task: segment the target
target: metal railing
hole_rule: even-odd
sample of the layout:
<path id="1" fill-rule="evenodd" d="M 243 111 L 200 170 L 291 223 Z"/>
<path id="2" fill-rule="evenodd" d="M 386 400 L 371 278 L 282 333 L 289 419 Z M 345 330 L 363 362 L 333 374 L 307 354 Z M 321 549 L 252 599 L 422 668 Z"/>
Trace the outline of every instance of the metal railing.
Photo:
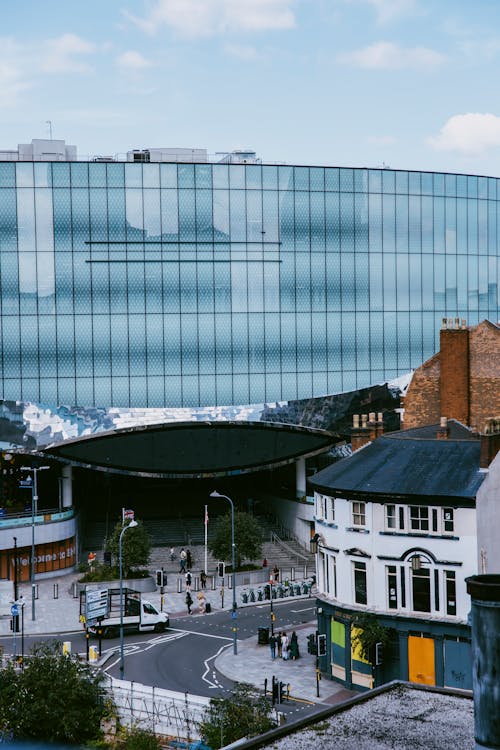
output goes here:
<path id="1" fill-rule="evenodd" d="M 291 557 L 295 558 L 299 561 L 306 563 L 310 562 L 311 557 L 307 555 L 300 552 L 289 545 L 278 536 L 275 532 L 271 532 L 271 542 L 279 546 Z"/>

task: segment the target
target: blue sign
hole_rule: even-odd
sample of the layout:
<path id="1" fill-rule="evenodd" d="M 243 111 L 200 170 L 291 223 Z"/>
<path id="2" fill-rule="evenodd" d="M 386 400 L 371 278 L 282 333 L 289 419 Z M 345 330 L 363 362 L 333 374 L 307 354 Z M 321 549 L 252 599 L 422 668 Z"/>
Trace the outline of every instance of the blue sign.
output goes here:
<path id="1" fill-rule="evenodd" d="M 13 604 L 11 607 L 11 612 L 12 616 L 18 616 L 19 614 L 19 609 L 17 604 Z"/>
<path id="2" fill-rule="evenodd" d="M 237 615 L 236 611 L 234 611 L 231 613 L 232 619 L 236 619 Z"/>

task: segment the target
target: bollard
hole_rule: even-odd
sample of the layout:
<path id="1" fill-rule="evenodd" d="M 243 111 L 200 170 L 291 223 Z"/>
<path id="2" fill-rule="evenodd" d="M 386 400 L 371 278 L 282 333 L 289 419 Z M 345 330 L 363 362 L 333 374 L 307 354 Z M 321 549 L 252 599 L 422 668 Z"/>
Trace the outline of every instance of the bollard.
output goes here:
<path id="1" fill-rule="evenodd" d="M 97 649 L 95 646 L 90 646 L 89 649 L 89 662 L 96 662 L 98 658 L 98 654 Z"/>
<path id="2" fill-rule="evenodd" d="M 232 575 L 228 575 L 227 578 L 228 579 L 227 584 L 227 588 L 230 589 L 232 588 Z"/>
<path id="3" fill-rule="evenodd" d="M 193 590 L 195 591 L 199 591 L 200 589 L 200 578 L 196 576 L 194 577 Z"/>
<path id="4" fill-rule="evenodd" d="M 71 653 L 71 642 L 69 641 L 64 641 L 62 645 L 63 651 L 63 655 L 70 655 Z"/>
<path id="5" fill-rule="evenodd" d="M 216 579 L 214 575 L 212 575 L 211 578 L 211 589 L 212 591 L 216 589 Z"/>
<path id="6" fill-rule="evenodd" d="M 72 585 L 72 592 L 73 598 L 78 598 L 79 594 L 78 593 L 78 585 L 76 581 L 74 581 Z"/>
<path id="7" fill-rule="evenodd" d="M 291 581 L 295 581 L 295 569 L 293 566 L 291 569 L 290 577 Z"/>
<path id="8" fill-rule="evenodd" d="M 177 581 L 177 593 L 181 593 L 182 591 L 182 579 L 178 578 Z"/>
<path id="9" fill-rule="evenodd" d="M 54 599 L 58 599 L 58 583 L 54 583 L 53 586 L 53 597 Z"/>
<path id="10" fill-rule="evenodd" d="M 34 596 L 35 600 L 38 600 L 39 596 L 39 585 L 38 583 L 34 583 L 33 585 L 32 583 L 32 589 L 34 592 Z"/>
<path id="11" fill-rule="evenodd" d="M 500 671 L 500 574 L 483 574 L 466 578 L 467 591 L 472 599 L 471 614 L 474 710 L 475 748 L 500 748 L 500 695 L 498 689 L 498 675 Z"/>

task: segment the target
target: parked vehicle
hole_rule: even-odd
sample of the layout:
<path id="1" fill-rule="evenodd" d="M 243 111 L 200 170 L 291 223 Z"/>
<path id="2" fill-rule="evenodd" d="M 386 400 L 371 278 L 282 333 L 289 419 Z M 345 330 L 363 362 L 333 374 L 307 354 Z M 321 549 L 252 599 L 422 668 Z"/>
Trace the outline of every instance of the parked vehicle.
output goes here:
<path id="1" fill-rule="evenodd" d="M 124 632 L 143 632 L 147 631 L 162 632 L 169 626 L 169 618 L 168 613 L 160 611 L 150 602 L 142 599 L 141 593 L 128 588 L 123 588 L 123 613 L 121 618 L 120 605 L 120 589 L 86 589 L 80 593 L 80 620 L 90 633 L 104 637 L 115 637 L 119 635 L 121 620 L 123 620 Z"/>

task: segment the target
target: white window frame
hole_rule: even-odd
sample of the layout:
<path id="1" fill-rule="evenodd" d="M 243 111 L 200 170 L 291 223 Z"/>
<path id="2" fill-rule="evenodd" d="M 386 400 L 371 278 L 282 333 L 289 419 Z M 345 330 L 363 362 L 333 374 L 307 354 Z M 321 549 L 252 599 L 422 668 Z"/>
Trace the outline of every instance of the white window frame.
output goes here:
<path id="1" fill-rule="evenodd" d="M 361 560 L 353 560 L 352 563 L 353 598 L 353 602 L 361 606 L 368 606 L 368 591 L 367 566 L 365 561 Z M 357 570 L 360 573 L 364 573 L 365 585 L 366 602 L 361 602 L 357 601 L 356 596 L 356 574 Z"/>
<path id="2" fill-rule="evenodd" d="M 359 528 L 366 528 L 366 509 L 367 503 L 364 501 L 351 501 L 351 508 L 352 526 Z"/>

